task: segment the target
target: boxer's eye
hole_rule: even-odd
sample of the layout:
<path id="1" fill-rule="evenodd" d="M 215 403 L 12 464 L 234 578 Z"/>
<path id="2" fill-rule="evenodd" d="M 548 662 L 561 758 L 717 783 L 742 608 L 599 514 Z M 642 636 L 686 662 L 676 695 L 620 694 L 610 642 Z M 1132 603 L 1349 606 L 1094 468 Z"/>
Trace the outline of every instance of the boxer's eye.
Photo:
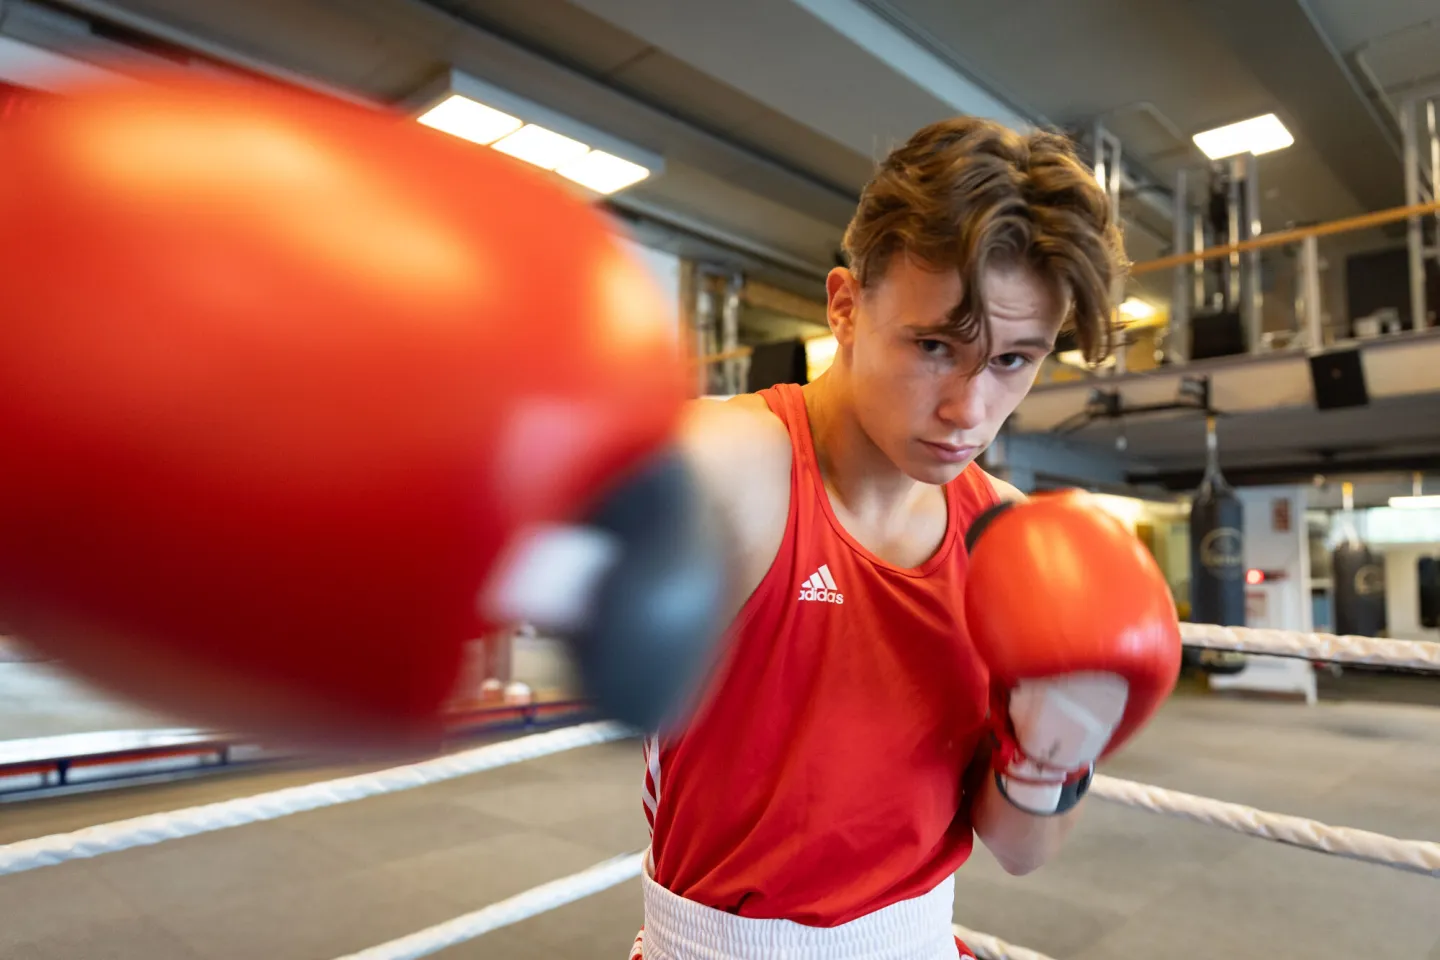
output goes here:
<path id="1" fill-rule="evenodd" d="M 991 360 L 991 365 L 1004 372 L 1016 372 L 1025 368 L 1033 362 L 1029 356 L 1013 352 L 998 355 Z"/>
<path id="2" fill-rule="evenodd" d="M 952 350 L 949 343 L 942 340 L 925 338 L 917 341 L 917 346 L 926 356 L 937 359 L 947 359 L 951 356 Z"/>

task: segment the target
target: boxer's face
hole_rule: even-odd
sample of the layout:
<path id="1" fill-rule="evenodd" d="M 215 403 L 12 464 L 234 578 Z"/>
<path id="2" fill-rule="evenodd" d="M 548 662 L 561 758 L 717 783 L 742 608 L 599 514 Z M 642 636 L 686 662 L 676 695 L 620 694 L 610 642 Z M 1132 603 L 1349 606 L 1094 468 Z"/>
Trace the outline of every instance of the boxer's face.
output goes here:
<path id="1" fill-rule="evenodd" d="M 1043 358 L 1051 352 L 1069 305 L 1068 298 L 1029 267 L 1019 266 L 992 267 L 984 276 L 987 336 L 969 344 L 946 326 L 961 298 L 962 280 L 955 270 L 936 272 L 910 257 L 895 257 L 881 279 L 862 291 L 852 274 L 841 267 L 829 279 L 831 324 L 839 344 L 836 362 L 846 364 L 860 425 L 872 442 L 903 472 L 921 482 L 940 484 L 955 478 L 989 443 L 1032 386 Z"/>

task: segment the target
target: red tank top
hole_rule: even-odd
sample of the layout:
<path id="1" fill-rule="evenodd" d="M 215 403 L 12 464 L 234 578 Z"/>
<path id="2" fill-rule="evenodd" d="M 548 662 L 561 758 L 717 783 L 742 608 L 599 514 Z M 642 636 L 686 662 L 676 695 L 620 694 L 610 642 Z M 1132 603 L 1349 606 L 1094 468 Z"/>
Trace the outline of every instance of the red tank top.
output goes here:
<path id="1" fill-rule="evenodd" d="M 802 390 L 788 383 L 761 392 L 771 410 L 786 423 L 794 449 L 786 533 L 772 566 L 735 621 L 718 682 L 681 736 L 646 743 L 645 808 L 651 822 L 654 879 L 674 893 L 713 908 L 756 918 L 783 918 L 814 926 L 834 926 L 932 889 L 969 857 L 973 842 L 964 780 L 986 718 L 987 673 L 969 640 L 960 611 L 967 557 L 962 534 L 973 518 L 997 501 L 992 485 L 973 464 L 945 488 L 949 514 L 946 533 L 934 556 L 917 569 L 900 569 L 869 552 L 843 529 L 832 511 L 816 460 Z"/>

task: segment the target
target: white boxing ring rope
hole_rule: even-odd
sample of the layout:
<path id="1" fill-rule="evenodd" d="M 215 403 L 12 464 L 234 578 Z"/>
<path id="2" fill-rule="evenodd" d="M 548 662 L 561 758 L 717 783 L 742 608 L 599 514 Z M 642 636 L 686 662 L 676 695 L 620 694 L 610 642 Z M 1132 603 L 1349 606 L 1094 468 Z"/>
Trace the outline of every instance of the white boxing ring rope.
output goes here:
<path id="1" fill-rule="evenodd" d="M 1252 628 L 1226 627 L 1208 624 L 1181 623 L 1182 641 L 1187 645 L 1224 651 L 1298 658 L 1347 664 L 1381 666 L 1398 669 L 1440 673 L 1440 643 Z"/>
<path id="2" fill-rule="evenodd" d="M 258 795 L 108 823 L 72 832 L 0 845 L 0 876 L 184 837 L 280 818 L 288 815 L 429 785 L 564 751 L 626 738 L 633 733 L 617 723 L 585 723 L 368 774 L 364 774 L 274 791 Z"/>
<path id="3" fill-rule="evenodd" d="M 958 924 L 953 924 L 953 931 L 970 949 L 981 960 L 1052 960 L 1049 957 L 1024 947 L 1015 946 L 989 934 L 971 930 Z"/>
<path id="4" fill-rule="evenodd" d="M 643 867 L 644 852 L 625 855 L 603 862 L 578 873 L 534 888 L 481 909 L 411 934 L 337 959 L 342 960 L 417 960 L 493 931 L 534 917 L 638 877 Z M 1051 960 L 1045 956 L 1022 947 L 1013 946 L 995 937 L 954 924 L 953 930 L 981 960 Z"/>
<path id="5" fill-rule="evenodd" d="M 603 862 L 578 873 L 534 888 L 481 909 L 392 941 L 345 956 L 339 960 L 415 960 L 470 940 L 497 929 L 531 918 L 638 877 L 642 868 L 644 853 L 632 853 Z"/>
<path id="6" fill-rule="evenodd" d="M 1244 805 L 1225 802 L 1097 774 L 1092 781 L 1090 795 L 1120 804 L 1227 828 L 1236 832 L 1289 845 L 1440 878 L 1440 843 L 1398 839 L 1368 831 L 1329 825 L 1310 819 L 1268 812 Z"/>
<path id="7" fill-rule="evenodd" d="M 0 846 L 0 876 L 232 827 L 423 786 L 572 749 L 623 739 L 635 733 L 612 722 L 579 725 L 381 771 L 92 827 Z M 1103 776 L 1094 777 L 1091 794 L 1109 801 L 1224 827 L 1248 835 L 1440 878 L 1440 843 L 1399 839 Z M 422 957 L 596 893 L 639 875 L 642 853 L 619 857 L 412 935 L 353 954 L 342 960 L 398 960 Z M 1181 624 L 1184 643 L 1214 649 L 1440 672 L 1440 644 L 1191 624 Z M 984 960 L 1049 960 L 1041 954 L 956 925 L 955 932 Z"/>

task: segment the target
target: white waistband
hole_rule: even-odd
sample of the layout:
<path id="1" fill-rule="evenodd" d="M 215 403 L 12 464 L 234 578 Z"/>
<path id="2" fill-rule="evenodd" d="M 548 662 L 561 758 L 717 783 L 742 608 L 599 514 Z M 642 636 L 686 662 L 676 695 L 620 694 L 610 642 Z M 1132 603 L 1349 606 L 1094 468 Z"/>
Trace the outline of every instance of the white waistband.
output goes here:
<path id="1" fill-rule="evenodd" d="M 645 915 L 644 960 L 881 960 L 955 960 L 957 953 L 952 927 L 955 879 L 951 875 L 928 893 L 895 904 L 836 927 L 812 927 L 786 920 L 744 918 L 679 897 L 653 880 L 648 869 L 642 875 Z"/>

